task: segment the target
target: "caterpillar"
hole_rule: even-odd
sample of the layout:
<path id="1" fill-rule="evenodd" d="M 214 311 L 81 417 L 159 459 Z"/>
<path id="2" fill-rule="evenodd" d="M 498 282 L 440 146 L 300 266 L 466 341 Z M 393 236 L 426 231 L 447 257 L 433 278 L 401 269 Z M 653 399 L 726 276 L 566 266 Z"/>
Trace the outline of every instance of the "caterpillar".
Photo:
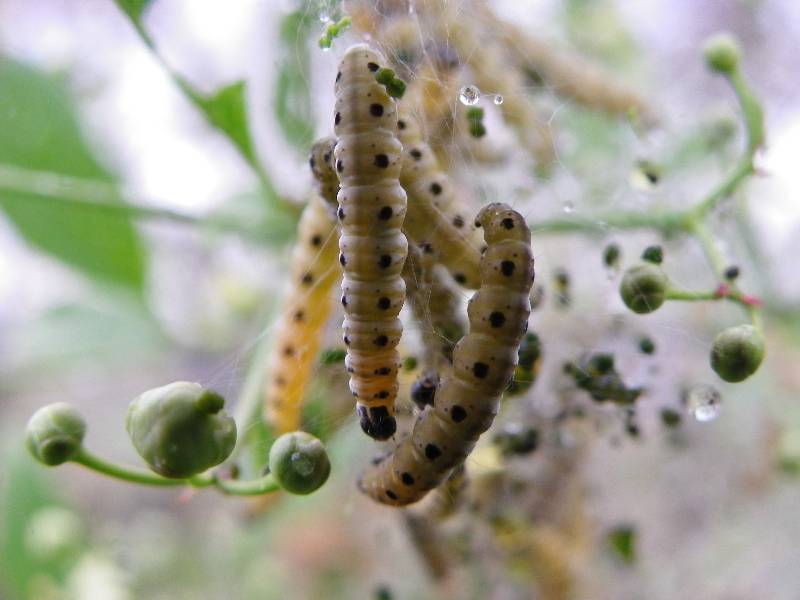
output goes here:
<path id="1" fill-rule="evenodd" d="M 338 237 L 335 224 L 325 203 L 315 195 L 304 209 L 297 227 L 298 241 L 291 258 L 291 288 L 285 300 L 274 347 L 268 360 L 268 375 L 264 399 L 266 420 L 278 434 L 296 430 L 300 427 L 301 407 L 319 349 L 320 333 L 331 311 L 331 289 L 341 275 L 337 263 L 337 247 Z"/>
<path id="2" fill-rule="evenodd" d="M 552 88 L 555 93 L 562 97 L 568 98 L 585 107 L 627 117 L 633 112 L 647 125 L 655 123 L 657 119 L 653 107 L 637 92 L 618 79 L 613 74 L 582 58 L 554 48 L 552 44 L 511 23 L 500 19 L 490 7 L 480 6 L 481 16 L 522 69 L 533 72 Z"/>
<path id="3" fill-rule="evenodd" d="M 333 154 L 336 141 L 333 137 L 325 137 L 316 141 L 312 146 L 309 161 L 309 165 L 315 180 L 318 192 L 322 198 L 330 206 L 334 216 L 338 209 L 338 201 L 337 196 L 339 189 L 339 181 L 333 166 Z"/>
<path id="4" fill-rule="evenodd" d="M 387 439 L 395 433 L 394 403 L 398 389 L 399 355 L 396 348 L 402 334 L 402 325 L 398 317 L 405 300 L 405 287 L 401 274 L 407 254 L 407 240 L 401 230 L 406 212 L 406 194 L 399 182 L 402 146 L 397 138 L 397 114 L 395 102 L 374 78 L 384 61 L 383 56 L 361 44 L 349 48 L 340 63 L 335 85 L 335 132 L 338 139 L 334 151 L 335 167 L 340 184 L 337 212 L 341 229 L 339 258 L 344 270 L 341 298 L 345 313 L 343 328 L 347 352 L 346 367 L 350 375 L 350 389 L 356 400 L 361 427 L 367 435 L 380 440 Z"/>
<path id="5" fill-rule="evenodd" d="M 467 327 L 462 314 L 460 298 L 444 270 L 434 264 L 432 256 L 424 253 L 414 244 L 409 244 L 409 252 L 402 275 L 406 284 L 407 297 L 413 319 L 422 325 L 421 337 L 424 348 L 422 354 L 423 370 L 436 372 L 443 366 L 451 363 L 453 344 L 461 338 Z"/>
<path id="6" fill-rule="evenodd" d="M 530 247 L 530 232 L 522 216 L 505 204 L 494 203 L 482 208 L 475 223 L 483 228 L 487 248 L 481 261 L 482 285 L 468 302 L 469 333 L 458 342 L 453 352 L 453 371 L 443 379 L 436 393 L 433 406 L 422 412 L 409 436 L 400 443 L 392 453 L 369 466 L 358 481 L 361 491 L 381 503 L 400 506 L 418 501 L 445 479 L 453 468 L 463 463 L 481 434 L 489 428 L 498 410 L 500 396 L 513 375 L 520 341 L 526 330 L 530 310 L 529 293 L 534 277 L 533 260 Z"/>
<path id="7" fill-rule="evenodd" d="M 466 210 L 457 198 L 454 184 L 440 168 L 437 158 L 423 138 L 419 122 L 406 105 L 401 105 L 399 109 L 398 136 L 403 145 L 401 183 L 407 192 L 409 199 L 404 228 L 408 236 L 416 242 L 424 252 L 432 254 L 448 269 L 459 284 L 470 289 L 476 289 L 480 283 L 480 243 L 475 226 L 466 217 Z"/>

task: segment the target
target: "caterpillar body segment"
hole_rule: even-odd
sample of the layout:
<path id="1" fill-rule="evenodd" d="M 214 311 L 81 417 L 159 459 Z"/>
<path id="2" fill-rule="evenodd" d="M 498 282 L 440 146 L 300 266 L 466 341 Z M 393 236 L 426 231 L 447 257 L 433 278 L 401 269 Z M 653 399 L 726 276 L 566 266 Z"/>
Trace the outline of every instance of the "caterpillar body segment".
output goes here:
<path id="1" fill-rule="evenodd" d="M 317 191 L 329 206 L 334 216 L 339 208 L 337 196 L 339 189 L 339 181 L 333 163 L 334 149 L 337 141 L 332 137 L 325 137 L 316 141 L 312 146 L 309 160 L 309 164 L 316 183 Z"/>
<path id="2" fill-rule="evenodd" d="M 395 102 L 375 79 L 375 74 L 385 63 L 384 58 L 364 44 L 349 48 L 339 66 L 335 87 L 336 97 L 334 123 L 338 140 L 334 150 L 334 163 L 340 186 L 337 212 L 341 229 L 340 260 L 343 267 L 342 298 L 345 314 L 343 326 L 347 350 L 346 367 L 350 375 L 350 389 L 356 399 L 361 428 L 374 439 L 387 439 L 395 433 L 394 403 L 398 389 L 399 355 L 396 348 L 402 334 L 402 326 L 398 316 L 405 299 L 405 287 L 401 274 L 407 254 L 407 240 L 401 230 L 406 212 L 406 194 L 399 182 L 402 146 L 397 138 L 397 115 Z"/>
<path id="3" fill-rule="evenodd" d="M 500 397 L 513 375 L 520 341 L 526 330 L 530 310 L 529 295 L 534 273 L 529 230 L 522 216 L 504 204 L 491 204 L 480 211 L 476 222 L 483 227 L 487 249 L 481 261 L 482 284 L 468 304 L 470 332 L 458 342 L 453 352 L 453 371 L 440 382 L 433 404 L 420 415 L 409 437 L 402 441 L 392 453 L 366 470 L 359 482 L 360 490 L 379 502 L 400 507 L 418 501 L 445 479 L 454 467 L 462 464 L 481 434 L 489 428 L 498 410 Z"/>
<path id="4" fill-rule="evenodd" d="M 302 405 L 319 349 L 321 333 L 332 308 L 332 287 L 340 278 L 341 272 L 337 263 L 338 237 L 335 223 L 326 204 L 319 197 L 313 197 L 304 210 L 298 224 L 298 241 L 291 258 L 291 288 L 285 300 L 274 346 L 270 354 L 265 395 L 265 417 L 277 434 L 300 429 Z"/>
<path id="5" fill-rule="evenodd" d="M 480 284 L 480 250 L 482 246 L 478 233 L 464 206 L 456 197 L 456 191 L 452 181 L 442 170 L 434 153 L 424 140 L 419 121 L 407 107 L 401 106 L 399 110 L 398 136 L 403 146 L 402 170 L 399 178 L 409 197 L 404 230 L 426 253 L 431 253 L 448 269 L 459 284 L 470 289 L 476 289 Z"/>

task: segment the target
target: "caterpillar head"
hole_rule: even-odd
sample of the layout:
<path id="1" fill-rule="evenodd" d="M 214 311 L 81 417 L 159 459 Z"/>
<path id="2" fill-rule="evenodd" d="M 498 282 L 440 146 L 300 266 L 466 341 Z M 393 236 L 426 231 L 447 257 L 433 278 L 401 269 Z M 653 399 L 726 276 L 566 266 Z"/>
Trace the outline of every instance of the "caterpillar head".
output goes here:
<path id="1" fill-rule="evenodd" d="M 396 431 L 396 421 L 395 417 L 390 415 L 386 406 L 370 407 L 359 405 L 357 409 L 362 430 L 369 436 L 377 440 L 384 440 L 388 439 L 394 435 Z"/>
<path id="2" fill-rule="evenodd" d="M 522 216 L 507 205 L 502 203 L 491 203 L 482 208 L 476 217 L 475 226 L 484 228 L 484 236 L 487 244 L 493 244 L 507 240 L 514 240 L 529 243 L 530 237 L 530 231 Z"/>
<path id="3" fill-rule="evenodd" d="M 333 153 L 336 143 L 336 139 L 332 137 L 325 137 L 316 141 L 312 146 L 309 161 L 309 165 L 316 180 L 320 182 L 332 181 L 338 184 L 338 180 L 335 173 L 333 165 Z"/>

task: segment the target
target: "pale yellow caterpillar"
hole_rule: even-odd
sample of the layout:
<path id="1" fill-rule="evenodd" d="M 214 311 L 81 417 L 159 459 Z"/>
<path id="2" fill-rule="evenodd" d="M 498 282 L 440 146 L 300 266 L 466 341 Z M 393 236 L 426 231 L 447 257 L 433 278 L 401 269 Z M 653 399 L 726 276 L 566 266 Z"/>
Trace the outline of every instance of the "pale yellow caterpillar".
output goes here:
<path id="1" fill-rule="evenodd" d="M 334 124 L 338 140 L 334 152 L 335 168 L 340 182 L 338 216 L 341 229 L 340 260 L 344 270 L 342 302 L 346 314 L 343 325 L 351 392 L 355 396 L 362 429 L 374 439 L 386 439 L 395 433 L 394 403 L 398 388 L 399 355 L 396 348 L 402 334 L 402 326 L 398 316 L 405 299 L 405 287 L 401 274 L 407 253 L 407 240 L 401 230 L 406 212 L 406 195 L 399 182 L 402 146 L 397 138 L 397 115 L 395 102 L 375 79 L 375 74 L 385 62 L 382 56 L 365 45 L 357 45 L 348 49 L 339 66 L 335 87 L 336 96 Z"/>
<path id="2" fill-rule="evenodd" d="M 440 382 L 433 405 L 422 412 L 409 437 L 402 441 L 391 454 L 366 469 L 359 482 L 359 488 L 378 502 L 399 506 L 416 502 L 445 479 L 453 468 L 463 463 L 481 434 L 489 428 L 497 412 L 500 398 L 513 375 L 520 341 L 526 330 L 530 309 L 529 294 L 534 275 L 529 230 L 522 216 L 505 204 L 494 203 L 481 210 L 475 223 L 484 228 L 484 238 L 488 245 L 481 262 L 481 286 L 468 303 L 469 333 L 459 341 L 453 352 L 453 371 Z"/>
<path id="3" fill-rule="evenodd" d="M 415 244 L 409 244 L 409 251 L 403 275 L 406 285 L 407 297 L 413 318 L 421 327 L 421 336 L 423 345 L 422 358 L 423 372 L 437 372 L 451 363 L 453 346 L 457 340 L 461 338 L 466 329 L 459 296 L 446 271 L 435 264 L 432 255 L 423 253 Z"/>
<path id="4" fill-rule="evenodd" d="M 457 282 L 467 288 L 476 289 L 480 283 L 480 249 L 483 245 L 465 207 L 458 199 L 454 185 L 446 173 L 442 171 L 435 155 L 424 139 L 417 119 L 407 107 L 401 105 L 399 111 L 398 136 L 403 146 L 402 170 L 400 180 L 408 195 L 408 206 L 404 227 L 406 234 L 419 245 L 423 252 L 430 253 L 449 270 Z"/>
<path id="5" fill-rule="evenodd" d="M 315 195 L 304 209 L 297 227 L 298 239 L 291 258 L 291 288 L 286 298 L 268 364 L 268 374 L 265 393 L 265 418 L 277 434 L 297 430 L 300 426 L 302 404 L 319 349 L 321 331 L 330 313 L 332 286 L 339 280 L 341 272 L 337 263 L 337 247 L 338 237 L 335 223 L 326 204 Z"/>

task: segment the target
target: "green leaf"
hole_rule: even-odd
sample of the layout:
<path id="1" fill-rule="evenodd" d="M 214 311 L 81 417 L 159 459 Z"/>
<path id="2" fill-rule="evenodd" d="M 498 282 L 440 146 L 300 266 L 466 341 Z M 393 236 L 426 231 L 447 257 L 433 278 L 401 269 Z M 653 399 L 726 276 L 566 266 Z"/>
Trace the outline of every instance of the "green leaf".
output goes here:
<path id="1" fill-rule="evenodd" d="M 248 162 L 254 165 L 258 163 L 249 130 L 245 100 L 245 91 L 246 85 L 244 81 L 239 81 L 222 88 L 212 95 L 198 98 L 199 106 L 205 113 L 211 124 L 228 135 Z"/>
<path id="2" fill-rule="evenodd" d="M 142 15 L 144 12 L 152 2 L 152 0 L 115 0 L 118 7 L 128 15 L 134 22 L 138 23 L 141 19 Z"/>
<path id="3" fill-rule="evenodd" d="M 94 157 L 80 130 L 73 103 L 62 81 L 11 60 L 0 60 L 0 163 L 32 171 L 47 172 L 46 178 L 63 175 L 113 184 L 112 178 Z M 130 220 L 124 216 L 112 216 L 77 210 L 62 201 L 56 184 L 47 189 L 29 189 L 0 180 L 0 206 L 20 233 L 31 245 L 95 278 L 141 290 L 144 282 L 144 259 L 140 240 Z M 109 196 L 108 202 L 120 200 Z"/>
<path id="4" fill-rule="evenodd" d="M 312 105 L 308 78 L 310 70 L 310 59 L 308 45 L 308 37 L 313 21 L 312 17 L 306 10 L 298 10 L 286 15 L 281 22 L 280 33 L 281 50 L 274 99 L 274 112 L 279 126 L 287 141 L 302 152 L 307 152 L 314 136 Z"/>
<path id="5" fill-rule="evenodd" d="M 608 532 L 607 536 L 608 544 L 614 555 L 624 563 L 628 565 L 632 564 L 636 562 L 636 529 L 630 525 L 620 525 Z"/>
<path id="6" fill-rule="evenodd" d="M 32 556 L 28 551 L 26 543 L 26 531 L 32 516 L 40 509 L 57 504 L 56 499 L 48 484 L 44 469 L 36 463 L 22 450 L 23 444 L 20 438 L 19 449 L 6 458 L 8 470 L 6 471 L 2 501 L 2 534 L 0 538 L 0 596 L 15 598 L 24 598 L 29 596 L 31 580 L 38 574 L 45 572 L 52 576 L 59 576 L 50 566 Z"/>

